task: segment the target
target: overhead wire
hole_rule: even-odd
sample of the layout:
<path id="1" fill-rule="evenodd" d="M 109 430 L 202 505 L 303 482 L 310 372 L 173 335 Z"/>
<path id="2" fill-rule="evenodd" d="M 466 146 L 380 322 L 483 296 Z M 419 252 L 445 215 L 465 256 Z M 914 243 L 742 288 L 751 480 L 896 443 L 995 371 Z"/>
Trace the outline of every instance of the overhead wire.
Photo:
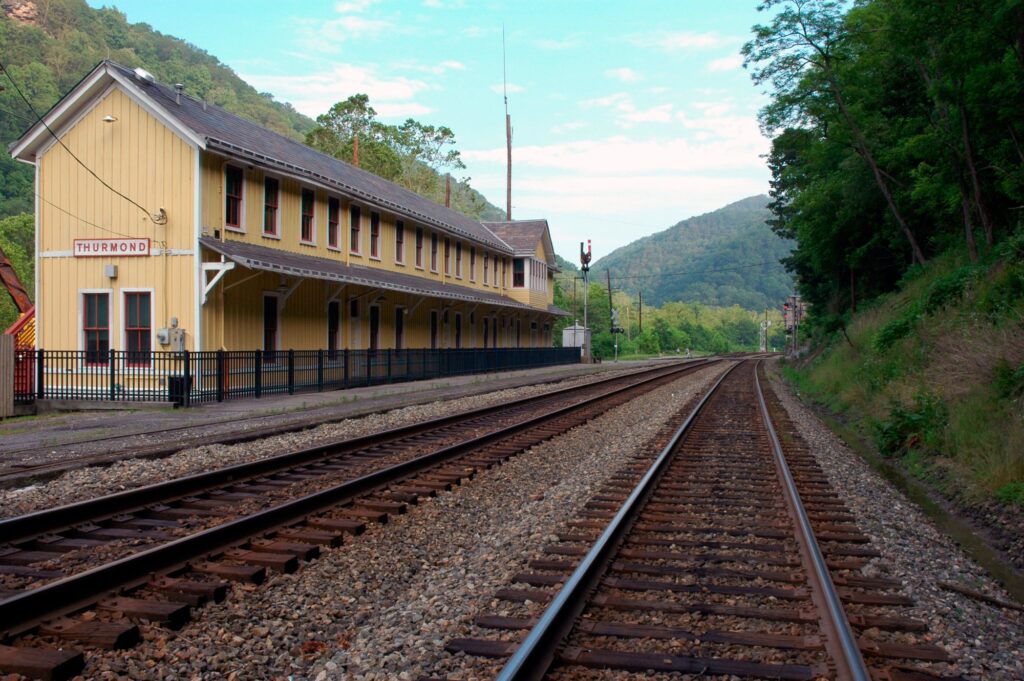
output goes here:
<path id="1" fill-rule="evenodd" d="M 29 108 L 36 118 L 36 122 L 40 122 L 53 138 L 76 162 L 106 188 L 138 208 L 150 219 L 157 224 L 162 224 L 166 222 L 166 215 L 162 208 L 157 212 L 152 212 L 131 198 L 116 189 L 104 180 L 75 154 L 70 149 L 63 141 L 49 126 L 23 92 L 5 65 L 0 61 L 0 70 L 5 74 L 17 93 Z"/>

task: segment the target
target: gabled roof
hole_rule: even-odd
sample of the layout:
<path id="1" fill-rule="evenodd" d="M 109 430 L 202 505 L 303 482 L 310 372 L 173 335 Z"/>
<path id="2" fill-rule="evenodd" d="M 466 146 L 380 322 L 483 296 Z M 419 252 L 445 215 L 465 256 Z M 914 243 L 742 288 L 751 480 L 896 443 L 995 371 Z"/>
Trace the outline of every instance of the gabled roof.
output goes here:
<path id="1" fill-rule="evenodd" d="M 55 131 L 72 120 L 113 82 L 118 84 L 175 132 L 198 147 L 297 177 L 333 190 L 348 197 L 507 253 L 512 250 L 479 222 L 366 171 L 334 158 L 213 105 L 199 101 L 164 84 L 139 76 L 137 72 L 110 61 L 103 61 L 42 118 Z M 9 147 L 12 155 L 24 161 L 33 162 L 37 152 L 51 138 L 43 123 L 37 123 Z"/>
<path id="2" fill-rule="evenodd" d="M 528 256 L 533 256 L 539 243 L 543 242 L 548 268 L 560 272 L 554 257 L 555 253 L 552 243 L 548 224 L 546 219 L 532 219 L 501 222 L 483 222 L 482 224 L 512 248 L 515 255 Z"/>

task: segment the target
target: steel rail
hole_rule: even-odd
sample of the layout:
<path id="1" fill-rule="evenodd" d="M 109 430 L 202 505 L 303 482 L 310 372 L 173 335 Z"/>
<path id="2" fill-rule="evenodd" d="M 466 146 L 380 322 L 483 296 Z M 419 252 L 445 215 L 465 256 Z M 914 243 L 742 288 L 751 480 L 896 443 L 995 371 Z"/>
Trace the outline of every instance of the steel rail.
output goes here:
<path id="1" fill-rule="evenodd" d="M 770 417 L 761 387 L 757 369 L 762 363 L 758 359 L 755 369 L 755 385 L 762 417 L 767 429 L 787 505 L 796 522 L 797 538 L 806 565 L 810 568 L 808 577 L 811 583 L 811 599 L 818 607 L 822 627 L 825 634 L 825 645 L 837 667 L 837 673 L 839 681 L 870 681 L 871 675 L 867 669 L 839 596 L 836 590 L 824 557 L 818 544 Z"/>
<path id="2" fill-rule="evenodd" d="M 696 406 L 657 457 L 616 514 L 549 605 L 515 653 L 502 668 L 497 681 L 538 681 L 545 676 L 554 660 L 558 650 L 586 605 L 589 595 L 597 586 L 608 566 L 673 457 L 679 445 L 694 421 L 728 375 L 743 362 L 737 362 L 721 375 Z"/>
<path id="3" fill-rule="evenodd" d="M 423 471 L 481 447 L 514 435 L 601 401 L 684 371 L 682 367 L 678 372 L 663 373 L 512 425 L 441 449 L 282 504 L 134 554 L 72 576 L 0 600 L 0 638 L 14 636 L 30 629 L 41 621 L 87 607 L 108 594 L 126 586 L 145 581 L 154 574 L 184 567 L 193 561 L 283 525 L 295 522 L 332 506 L 349 502 L 364 494 L 383 488 L 397 480 Z"/>
<path id="4" fill-rule="evenodd" d="M 0 544 L 21 542 L 33 537 L 62 530 L 87 522 L 98 522 L 118 514 L 135 511 L 157 503 L 164 503 L 203 492 L 230 483 L 235 483 L 324 459 L 395 441 L 468 420 L 561 397 L 579 391 L 648 374 L 662 375 L 675 372 L 683 372 L 706 366 L 719 360 L 709 360 L 650 369 L 548 392 L 514 401 L 466 411 L 432 420 L 415 423 L 351 439 L 330 442 L 250 462 L 242 463 L 61 506 L 0 520 Z"/>

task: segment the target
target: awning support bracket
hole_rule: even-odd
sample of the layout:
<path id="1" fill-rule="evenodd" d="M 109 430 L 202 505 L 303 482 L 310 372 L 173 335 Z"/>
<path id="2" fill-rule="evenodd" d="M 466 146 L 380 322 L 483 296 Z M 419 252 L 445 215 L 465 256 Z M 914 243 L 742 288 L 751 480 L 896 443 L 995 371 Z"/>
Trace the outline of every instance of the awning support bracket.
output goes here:
<path id="1" fill-rule="evenodd" d="M 207 301 L 208 295 L 228 271 L 232 270 L 235 266 L 235 262 L 225 262 L 222 255 L 222 262 L 202 262 L 202 269 L 204 280 L 204 288 L 202 301 L 204 305 Z M 208 273 L 215 272 L 213 278 L 209 280 L 206 279 Z"/>

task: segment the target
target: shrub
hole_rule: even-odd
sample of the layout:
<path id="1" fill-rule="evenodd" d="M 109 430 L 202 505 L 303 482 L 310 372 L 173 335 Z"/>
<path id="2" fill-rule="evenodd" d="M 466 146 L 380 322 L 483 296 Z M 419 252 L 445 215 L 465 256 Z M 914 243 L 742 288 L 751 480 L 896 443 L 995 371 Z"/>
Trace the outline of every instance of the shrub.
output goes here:
<path id="1" fill-rule="evenodd" d="M 1024 365 L 1014 368 L 1006 359 L 1001 359 L 995 368 L 994 387 L 999 397 L 1006 399 L 1014 399 L 1024 394 Z"/>
<path id="2" fill-rule="evenodd" d="M 941 441 L 943 431 L 948 421 L 948 411 L 942 399 L 931 392 L 922 390 L 915 395 L 913 407 L 906 407 L 898 403 L 892 405 L 888 419 L 875 423 L 875 434 L 876 444 L 881 453 L 886 456 L 899 455 L 913 449 L 935 450 Z"/>
<path id="3" fill-rule="evenodd" d="M 1024 507 L 1024 482 L 1016 481 L 1007 484 L 997 490 L 996 495 L 997 499 L 1007 504 L 1013 504 Z"/>
<path id="4" fill-rule="evenodd" d="M 957 301 L 962 297 L 964 289 L 975 273 L 975 268 L 970 266 L 964 266 L 934 280 L 924 295 L 923 309 L 925 313 L 930 314 L 936 312 L 949 304 Z"/>
<path id="5" fill-rule="evenodd" d="M 884 353 L 898 341 L 906 337 L 912 333 L 919 315 L 916 306 L 913 306 L 901 315 L 891 320 L 881 327 L 874 337 L 873 344 L 877 353 Z"/>

